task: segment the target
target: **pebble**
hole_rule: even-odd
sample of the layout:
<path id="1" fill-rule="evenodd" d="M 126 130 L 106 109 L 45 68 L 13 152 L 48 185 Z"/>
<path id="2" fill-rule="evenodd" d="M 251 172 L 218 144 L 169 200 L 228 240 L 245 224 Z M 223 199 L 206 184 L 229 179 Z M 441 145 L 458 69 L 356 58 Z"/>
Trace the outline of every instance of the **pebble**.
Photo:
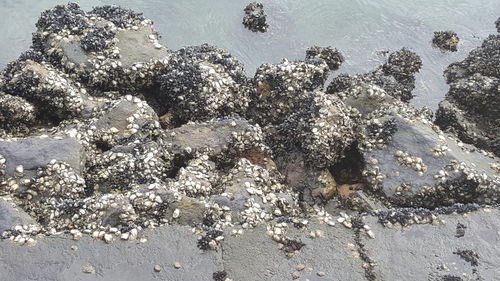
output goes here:
<path id="1" fill-rule="evenodd" d="M 86 266 L 82 267 L 82 272 L 88 274 L 95 274 L 96 271 L 94 267 L 92 266 Z"/>
<path id="2" fill-rule="evenodd" d="M 299 264 L 296 266 L 296 270 L 299 271 L 301 271 L 305 269 L 305 265 L 303 264 Z"/>
<path id="3" fill-rule="evenodd" d="M 181 264 L 179 262 L 175 262 L 174 264 L 174 268 L 176 269 L 180 269 L 181 268 Z"/>
<path id="4" fill-rule="evenodd" d="M 155 265 L 154 267 L 154 271 L 157 272 L 161 272 L 162 268 L 160 265 Z"/>

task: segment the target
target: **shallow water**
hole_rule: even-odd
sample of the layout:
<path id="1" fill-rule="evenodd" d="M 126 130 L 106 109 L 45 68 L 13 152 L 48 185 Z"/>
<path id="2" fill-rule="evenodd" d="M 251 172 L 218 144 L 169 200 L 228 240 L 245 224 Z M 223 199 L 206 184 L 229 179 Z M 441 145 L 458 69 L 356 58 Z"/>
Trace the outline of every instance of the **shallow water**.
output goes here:
<path id="1" fill-rule="evenodd" d="M 281 58 L 300 59 L 304 57 L 305 49 L 312 45 L 331 45 L 340 49 L 346 57 L 346 61 L 334 75 L 341 73 L 361 73 L 369 71 L 386 59 L 379 51 L 398 49 L 405 46 L 417 52 L 423 59 L 423 68 L 417 77 L 416 97 L 411 102 L 418 106 L 426 106 L 435 109 L 447 90 L 442 73 L 447 64 L 464 59 L 469 51 L 479 45 L 490 34 L 496 33 L 494 22 L 500 15 L 500 0 L 306 0 L 263 0 L 270 27 L 268 33 L 253 33 L 244 28 L 241 23 L 244 7 L 250 0 L 121 0 L 107 1 L 87 0 L 80 3 L 83 9 L 88 10 L 97 5 L 116 4 L 142 12 L 154 21 L 156 27 L 163 36 L 162 42 L 172 49 L 177 49 L 183 46 L 199 44 L 206 42 L 227 49 L 245 64 L 249 75 L 253 75 L 256 68 L 264 62 L 279 62 Z M 42 10 L 66 2 L 59 0 L 0 0 L 0 69 L 29 47 L 35 22 Z M 444 53 L 432 47 L 430 42 L 434 30 L 456 30 L 461 40 L 458 52 Z"/>

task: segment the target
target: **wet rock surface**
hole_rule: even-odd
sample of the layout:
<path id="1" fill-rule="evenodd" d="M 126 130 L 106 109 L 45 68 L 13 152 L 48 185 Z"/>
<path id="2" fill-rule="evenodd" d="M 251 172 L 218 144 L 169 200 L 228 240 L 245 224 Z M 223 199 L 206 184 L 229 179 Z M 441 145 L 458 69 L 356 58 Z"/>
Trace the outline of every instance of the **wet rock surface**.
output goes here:
<path id="1" fill-rule="evenodd" d="M 386 280 L 407 279 L 446 280 L 491 279 L 491 264 L 496 263 L 494 250 L 500 187 L 500 164 L 495 152 L 498 81 L 496 58 L 498 43 L 493 35 L 467 59 L 449 67 L 450 92 L 441 107 L 460 112 L 453 123 L 432 122 L 432 113 L 426 109 L 417 109 L 408 104 L 422 62 L 416 53 L 404 48 L 388 54 L 387 61 L 369 73 L 354 75 L 337 75 L 323 93 L 328 74 L 345 60 L 337 48 L 313 46 L 306 51 L 305 59 L 263 65 L 249 78 L 236 58 L 224 50 L 205 44 L 171 51 L 158 43 L 159 34 L 142 14 L 115 6 L 101 6 L 87 12 L 70 3 L 43 12 L 33 35 L 33 46 L 1 73 L 0 84 L 0 275 L 12 280 L 138 280 Z M 388 269 L 394 251 L 401 262 L 412 252 L 418 266 L 409 269 L 407 264 Z M 470 145 L 451 123 L 476 130 Z M 405 251 L 392 250 L 388 237 L 393 237 Z M 256 5 L 254 15 L 263 16 L 262 6 Z"/>
<path id="2" fill-rule="evenodd" d="M 435 31 L 434 34 L 432 41 L 433 45 L 440 49 L 450 51 L 457 51 L 457 47 L 459 42 L 459 38 L 455 31 Z"/>

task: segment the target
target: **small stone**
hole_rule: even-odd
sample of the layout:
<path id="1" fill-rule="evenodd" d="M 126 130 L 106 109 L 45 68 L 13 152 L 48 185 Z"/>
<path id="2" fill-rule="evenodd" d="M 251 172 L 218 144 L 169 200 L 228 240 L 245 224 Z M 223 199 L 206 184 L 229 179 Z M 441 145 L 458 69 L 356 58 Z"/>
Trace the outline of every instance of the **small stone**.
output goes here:
<path id="1" fill-rule="evenodd" d="M 154 268 L 155 273 L 156 272 L 160 272 L 162 269 L 160 265 L 155 265 Z"/>
<path id="2" fill-rule="evenodd" d="M 181 268 L 181 264 L 179 262 L 175 262 L 174 264 L 174 268 L 176 269 L 180 269 Z"/>
<path id="3" fill-rule="evenodd" d="M 317 272 L 317 275 L 320 277 L 322 277 L 326 275 L 325 272 L 321 271 Z"/>
<path id="4" fill-rule="evenodd" d="M 296 271 L 291 274 L 292 275 L 292 279 L 295 280 L 300 278 L 300 272 Z"/>
<path id="5" fill-rule="evenodd" d="M 95 274 L 95 272 L 96 272 L 94 267 L 92 266 L 85 266 L 83 267 L 82 268 L 82 272 L 88 274 Z"/>
<path id="6" fill-rule="evenodd" d="M 299 264 L 296 266 L 296 270 L 299 271 L 301 271 L 305 269 L 305 265 L 303 264 Z"/>

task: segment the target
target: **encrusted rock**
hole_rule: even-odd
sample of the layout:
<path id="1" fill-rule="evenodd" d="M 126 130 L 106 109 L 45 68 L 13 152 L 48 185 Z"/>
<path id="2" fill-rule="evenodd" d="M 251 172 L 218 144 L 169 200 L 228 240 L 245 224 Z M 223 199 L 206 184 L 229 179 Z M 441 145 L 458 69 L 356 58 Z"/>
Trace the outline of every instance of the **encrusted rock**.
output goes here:
<path id="1" fill-rule="evenodd" d="M 457 47 L 459 42 L 459 38 L 456 32 L 452 31 L 436 31 L 432 40 L 432 43 L 437 47 L 443 50 L 453 51 L 457 51 Z"/>
<path id="2" fill-rule="evenodd" d="M 355 128 L 355 123 L 351 120 L 344 104 L 338 97 L 320 92 L 316 92 L 308 99 L 303 102 L 308 106 L 302 107 L 298 112 L 293 114 L 282 124 L 277 127 L 276 138 L 273 142 L 272 146 L 276 153 L 285 153 L 288 151 L 293 151 L 294 146 L 304 153 L 305 159 L 310 166 L 322 168 L 333 165 L 342 156 L 342 152 L 356 139 Z"/>
<path id="3" fill-rule="evenodd" d="M 24 61 L 19 61 L 5 74 L 7 78 L 5 82 L 5 91 L 12 95 L 19 96 L 23 98 L 34 105 L 36 109 L 41 108 L 48 109 L 43 115 L 37 117 L 41 119 L 48 119 L 48 121 L 58 121 L 63 120 L 69 117 L 75 117 L 85 115 L 92 111 L 94 107 L 98 105 L 94 99 L 88 95 L 86 90 L 77 83 L 75 83 L 66 75 L 47 63 L 39 63 L 29 60 Z"/>
<path id="4" fill-rule="evenodd" d="M 245 27 L 254 32 L 266 32 L 269 26 L 266 22 L 266 13 L 265 15 L 263 4 L 256 2 L 252 2 L 245 7 L 244 11 L 245 15 L 242 22 Z"/>
<path id="5" fill-rule="evenodd" d="M 360 115 L 363 136 L 359 142 L 359 147 L 362 152 L 366 165 L 363 172 L 365 179 L 374 190 L 382 192 L 392 203 L 407 206 L 421 206 L 434 207 L 461 202 L 473 202 L 490 203 L 497 202 L 500 198 L 500 180 L 493 166 L 498 165 L 498 158 L 478 152 L 444 133 L 430 121 L 428 113 L 422 110 L 418 111 L 396 100 L 384 103 L 379 98 L 380 106 L 372 111 L 363 110 L 364 102 L 370 107 L 375 99 L 365 99 L 363 94 L 355 98 L 346 99 L 346 104 L 357 109 L 351 112 L 366 112 Z M 383 99 L 382 92 L 377 95 Z"/>
<path id="6" fill-rule="evenodd" d="M 434 121 L 444 130 L 454 133 L 464 142 L 474 144 L 480 148 L 488 150 L 500 157 L 500 133 L 498 129 L 500 125 L 500 65 L 493 62 L 500 62 L 500 36 L 490 36 L 484 41 L 482 46 L 472 51 L 464 61 L 450 65 L 445 72 L 450 86 L 445 101 L 441 102 Z"/>
<path id="7" fill-rule="evenodd" d="M 205 122 L 189 123 L 178 128 L 166 131 L 164 135 L 163 140 L 166 149 L 172 154 L 180 157 L 189 158 L 194 156 L 207 155 L 214 160 L 225 162 L 231 161 L 237 156 L 247 151 L 254 151 L 264 153 L 268 151 L 267 147 L 263 142 L 263 135 L 261 129 L 258 125 L 251 125 L 248 121 L 238 118 L 228 118 L 224 119 L 217 119 Z"/>
<path id="8" fill-rule="evenodd" d="M 404 48 L 401 50 L 391 53 L 386 63 L 372 71 L 361 75 L 350 75 L 342 74 L 332 80 L 325 93 L 332 94 L 339 93 L 345 91 L 351 91 L 364 83 L 368 83 L 377 86 L 385 91 L 389 95 L 403 101 L 407 102 L 413 98 L 412 92 L 415 87 L 415 81 L 414 74 L 420 70 L 422 63 L 418 55 Z"/>
<path id="9" fill-rule="evenodd" d="M 169 71 L 160 78 L 161 90 L 161 96 L 165 103 L 164 107 L 170 110 L 178 123 L 185 123 L 189 121 L 203 121 L 213 118 L 244 114 L 249 104 L 249 91 L 247 78 L 244 73 L 244 69 L 237 59 L 225 51 L 209 45 L 205 45 L 184 48 L 174 53 L 169 64 Z"/>
<path id="10" fill-rule="evenodd" d="M 278 124 L 285 120 L 291 114 L 301 108 L 306 100 L 311 96 L 311 92 L 322 89 L 328 74 L 328 66 L 324 60 L 312 60 L 291 62 L 285 59 L 280 64 L 263 64 L 257 70 L 254 78 L 255 90 L 249 113 L 250 117 L 261 124 Z"/>
<path id="11" fill-rule="evenodd" d="M 86 83 L 89 87 L 99 91 L 106 90 L 135 90 L 151 86 L 156 80 L 157 76 L 165 69 L 168 61 L 169 51 L 158 42 L 159 35 L 154 29 L 150 20 L 144 18 L 142 14 L 115 6 L 109 6 L 96 7 L 88 13 L 81 10 L 77 4 L 71 2 L 70 4 L 57 6 L 44 12 L 41 19 L 37 24 L 37 31 L 34 35 L 34 46 L 40 51 L 53 63 L 59 66 L 80 82 Z"/>
<path id="12" fill-rule="evenodd" d="M 30 126 L 35 122 L 36 117 L 36 113 L 34 105 L 26 101 L 25 99 L 0 92 L 0 128 L 9 132 L 26 132 Z"/>
<path id="13" fill-rule="evenodd" d="M 344 58 L 340 51 L 333 47 L 326 47 L 312 46 L 306 50 L 306 59 L 312 59 L 314 58 L 319 59 L 323 59 L 328 65 L 330 70 L 337 70 L 344 61 Z"/>

